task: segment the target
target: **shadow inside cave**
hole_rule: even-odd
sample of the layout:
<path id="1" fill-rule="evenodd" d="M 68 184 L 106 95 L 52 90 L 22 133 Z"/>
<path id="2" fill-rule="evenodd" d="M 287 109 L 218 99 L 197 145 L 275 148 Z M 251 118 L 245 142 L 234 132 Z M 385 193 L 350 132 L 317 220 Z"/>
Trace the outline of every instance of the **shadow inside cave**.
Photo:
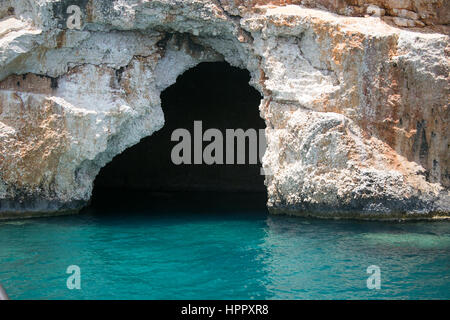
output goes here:
<path id="1" fill-rule="evenodd" d="M 171 158 L 172 150 L 180 141 L 170 141 L 173 131 L 180 128 L 187 129 L 191 135 L 192 160 L 194 157 L 194 143 L 199 141 L 194 137 L 194 121 L 201 121 L 203 134 L 209 128 L 219 129 L 223 134 L 223 156 L 226 160 L 225 133 L 227 129 L 253 129 L 257 131 L 265 128 L 265 123 L 259 115 L 259 105 L 261 97 L 258 91 L 249 85 L 250 75 L 248 71 L 233 67 L 224 62 L 200 63 L 180 76 L 174 84 L 161 93 L 161 101 L 165 119 L 165 124 L 163 128 L 118 155 L 102 169 L 96 178 L 90 208 L 136 208 L 152 210 L 185 210 L 198 212 L 212 210 L 266 210 L 266 190 L 264 184 L 264 176 L 260 174 L 260 158 L 256 164 L 248 164 L 249 154 L 249 139 L 246 140 L 245 156 L 246 164 L 204 164 L 174 164 Z M 203 150 L 210 142 L 200 141 Z M 234 156 L 236 160 L 237 151 L 235 143 Z"/>

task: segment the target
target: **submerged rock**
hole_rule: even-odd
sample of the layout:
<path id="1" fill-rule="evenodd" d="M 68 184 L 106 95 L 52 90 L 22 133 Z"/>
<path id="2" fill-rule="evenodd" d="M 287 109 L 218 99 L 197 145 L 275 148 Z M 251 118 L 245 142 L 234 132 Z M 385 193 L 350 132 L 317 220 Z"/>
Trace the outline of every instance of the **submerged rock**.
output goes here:
<path id="1" fill-rule="evenodd" d="M 331 6 L 332 1 L 209 1 L 205 0 L 117 1 L 48 1 L 6 0 L 1 3 L 0 14 L 0 218 L 68 213 L 78 210 L 89 201 L 94 180 L 99 170 L 115 156 L 165 125 L 159 94 L 176 81 L 178 75 L 202 62 L 226 60 L 229 64 L 251 71 L 251 83 L 263 96 L 259 110 L 266 123 L 267 150 L 262 165 L 272 174 L 266 176 L 269 208 L 272 212 L 330 217 L 390 218 L 446 216 L 450 210 L 449 140 L 448 136 L 449 40 L 443 25 L 448 24 L 448 8 L 438 0 L 425 7 L 418 1 L 367 1 L 373 6 Z M 67 10 L 71 4 L 80 7 L 79 29 L 67 21 L 76 11 Z M 414 21 L 403 25 L 412 29 L 401 29 L 389 22 L 392 17 Z M 374 13 L 374 6 L 380 9 L 371 17 L 348 17 Z"/>

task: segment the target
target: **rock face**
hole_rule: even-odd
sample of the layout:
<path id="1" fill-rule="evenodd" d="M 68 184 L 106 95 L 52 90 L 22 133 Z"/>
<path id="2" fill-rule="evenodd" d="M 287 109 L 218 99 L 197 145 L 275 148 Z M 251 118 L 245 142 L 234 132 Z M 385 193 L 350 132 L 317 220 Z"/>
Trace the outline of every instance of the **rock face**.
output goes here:
<path id="1" fill-rule="evenodd" d="M 2 0 L 0 7 L 0 217 L 4 218 L 66 213 L 80 209 L 90 198 L 93 182 L 99 170 L 115 156 L 165 125 L 159 94 L 176 81 L 177 76 L 201 62 L 226 60 L 230 65 L 250 70 L 251 83 L 263 96 L 259 110 L 266 123 L 267 150 L 263 160 L 264 167 L 271 175 L 266 176 L 270 212 L 333 217 L 387 218 L 446 216 L 450 211 L 449 139 L 448 132 L 449 110 L 449 37 L 445 34 L 449 8 L 445 1 L 364 1 L 373 6 L 361 5 L 362 1 L 241 1 L 219 0 L 100 1 L 84 0 L 62 1 Z M 68 22 L 76 11 L 66 9 L 75 4 L 80 10 L 80 28 Z M 383 15 L 398 19 L 397 24 L 412 28 L 399 28 L 379 17 Z"/>

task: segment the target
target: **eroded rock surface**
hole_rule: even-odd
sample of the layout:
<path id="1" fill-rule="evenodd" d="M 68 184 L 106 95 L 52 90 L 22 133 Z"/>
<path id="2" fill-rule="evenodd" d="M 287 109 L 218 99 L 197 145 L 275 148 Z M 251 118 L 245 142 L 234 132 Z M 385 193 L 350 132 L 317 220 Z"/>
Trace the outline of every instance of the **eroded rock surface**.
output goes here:
<path id="1" fill-rule="evenodd" d="M 441 1 L 366 1 L 242 1 L 170 0 L 148 1 L 52 1 L 2 0 L 0 6 L 0 215 L 4 218 L 69 212 L 80 209 L 90 198 L 94 179 L 100 169 L 116 155 L 164 126 L 164 116 L 160 106 L 160 93 L 176 81 L 177 76 L 201 62 L 225 60 L 232 65 L 249 70 L 252 76 L 251 84 L 263 94 L 259 112 L 266 122 L 268 146 L 263 162 L 267 173 L 268 206 L 271 212 L 336 217 L 388 218 L 444 216 L 450 212 L 449 140 L 448 136 L 449 44 L 445 29 L 448 22 L 448 5 Z M 67 29 L 67 8 L 76 4 L 81 10 L 81 29 Z M 386 17 L 412 20 L 405 22 L 405 28 L 396 27 Z"/>

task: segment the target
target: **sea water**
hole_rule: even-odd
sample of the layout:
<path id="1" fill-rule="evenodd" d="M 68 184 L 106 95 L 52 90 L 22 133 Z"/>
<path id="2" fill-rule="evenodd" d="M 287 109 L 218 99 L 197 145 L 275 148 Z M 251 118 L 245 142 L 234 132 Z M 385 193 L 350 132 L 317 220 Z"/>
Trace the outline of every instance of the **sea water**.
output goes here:
<path id="1" fill-rule="evenodd" d="M 401 222 L 386 222 L 312 219 L 269 215 L 263 207 L 256 209 L 249 206 L 237 210 L 227 200 L 199 208 L 195 206 L 200 200 L 188 197 L 191 205 L 184 209 L 184 204 L 167 197 L 159 207 L 152 199 L 147 206 L 112 206 L 85 210 L 79 215 L 0 222 L 0 282 L 12 299 L 450 299 L 450 223 L 445 221 Z M 374 265 L 380 268 L 380 289 L 369 289 L 367 268 Z M 66 273 L 68 266 L 79 266 L 80 289 L 68 289 L 67 280 L 72 274 Z"/>

